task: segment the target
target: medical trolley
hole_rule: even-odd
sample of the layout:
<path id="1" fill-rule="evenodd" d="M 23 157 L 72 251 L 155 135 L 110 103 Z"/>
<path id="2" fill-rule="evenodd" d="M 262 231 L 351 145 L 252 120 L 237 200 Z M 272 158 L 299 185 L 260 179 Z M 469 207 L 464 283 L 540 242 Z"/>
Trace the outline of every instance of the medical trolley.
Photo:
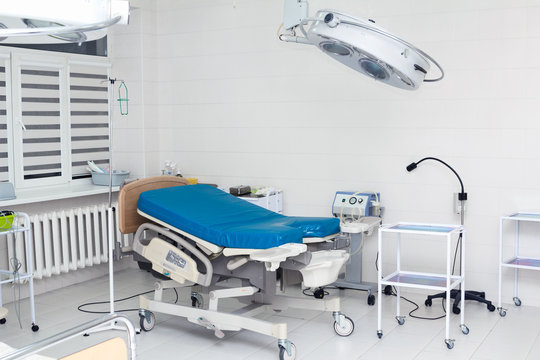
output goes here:
<path id="1" fill-rule="evenodd" d="M 6 228 L 0 228 L 0 235 L 4 235 L 13 234 L 13 240 L 14 242 L 18 240 L 17 233 L 24 233 L 24 238 L 26 251 L 27 267 L 27 273 L 25 273 L 7 270 L 0 270 L 0 309 L 2 309 L 2 300 L 1 285 L 4 284 L 27 281 L 29 286 L 29 299 L 32 325 L 31 329 L 35 332 L 39 330 L 39 326 L 36 324 L 35 317 L 34 291 L 33 282 L 33 261 L 31 261 L 33 253 L 32 242 L 30 239 L 30 218 L 26 213 L 18 212 L 14 214 L 13 226 Z M 4 317 L 0 319 L 0 324 L 6 323 L 6 318 Z M 16 263 L 19 263 L 14 253 L 13 258 Z M 13 263 L 14 267 L 18 267 L 18 265 Z M 2 313 L 7 313 L 7 310 Z M 18 225 L 22 223 L 25 225 Z"/>
<path id="2" fill-rule="evenodd" d="M 532 222 L 540 222 L 540 213 L 518 212 L 500 217 L 499 256 L 499 278 L 498 309 L 500 316 L 504 317 L 506 314 L 506 309 L 502 308 L 502 274 L 503 268 L 514 268 L 514 292 L 513 301 L 516 306 L 521 306 L 521 301 L 518 296 L 518 277 L 519 269 L 540 270 L 540 258 L 525 256 L 521 256 L 519 252 L 519 225 L 521 221 Z M 505 260 L 503 258 L 503 227 L 505 219 L 506 220 L 515 222 L 514 255 L 513 257 Z"/>
<path id="3" fill-rule="evenodd" d="M 445 225 L 402 223 L 384 225 L 379 228 L 378 239 L 378 247 L 379 255 L 377 263 L 378 269 L 378 327 L 377 334 L 380 339 L 383 335 L 382 326 L 382 300 L 383 286 L 395 286 L 397 294 L 397 300 L 396 319 L 399 325 L 403 325 L 406 317 L 401 315 L 400 303 L 401 287 L 415 288 L 442 291 L 446 291 L 446 325 L 445 342 L 448 349 L 453 349 L 455 340 L 450 338 L 450 308 L 451 290 L 461 285 L 461 298 L 464 299 L 465 287 L 464 275 L 465 271 L 465 231 L 463 225 Z M 405 271 L 401 270 L 401 244 L 402 236 L 407 237 L 413 237 L 417 235 L 424 235 L 440 239 L 446 239 L 446 273 L 439 274 Z M 383 236 L 386 233 L 397 234 L 397 245 L 396 270 L 390 274 L 383 277 L 383 271 L 382 267 L 383 261 Z M 460 275 L 452 275 L 452 239 L 461 237 L 461 248 Z M 460 328 L 463 334 L 467 335 L 470 331 L 464 322 L 464 302 L 462 302 Z"/>

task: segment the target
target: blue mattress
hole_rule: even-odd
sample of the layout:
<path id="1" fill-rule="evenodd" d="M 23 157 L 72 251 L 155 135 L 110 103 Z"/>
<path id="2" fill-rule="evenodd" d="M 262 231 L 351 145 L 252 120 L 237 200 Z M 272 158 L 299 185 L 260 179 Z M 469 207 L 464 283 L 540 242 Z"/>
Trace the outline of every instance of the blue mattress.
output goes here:
<path id="1" fill-rule="evenodd" d="M 199 184 L 166 188 L 148 191 L 141 194 L 138 201 L 139 210 L 170 225 L 212 243 L 223 247 L 238 248 L 263 249 L 279 246 L 286 243 L 302 243 L 303 237 L 324 237 L 339 232 L 339 220 L 335 218 L 311 217 L 289 217 L 268 210 L 231 195 L 209 185 Z"/>

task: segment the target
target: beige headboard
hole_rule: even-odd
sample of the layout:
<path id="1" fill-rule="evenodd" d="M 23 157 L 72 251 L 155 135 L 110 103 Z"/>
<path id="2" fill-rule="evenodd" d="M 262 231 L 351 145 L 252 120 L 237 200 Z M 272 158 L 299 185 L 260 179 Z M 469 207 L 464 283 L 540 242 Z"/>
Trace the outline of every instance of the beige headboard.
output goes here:
<path id="1" fill-rule="evenodd" d="M 119 228 L 122 233 L 127 234 L 136 232 L 136 231 L 140 225 L 149 221 L 137 213 L 137 204 L 140 194 L 146 191 L 163 188 L 185 185 L 189 185 L 188 179 L 172 176 L 157 176 L 134 181 L 122 187 L 120 191 L 118 200 L 119 214 Z"/>

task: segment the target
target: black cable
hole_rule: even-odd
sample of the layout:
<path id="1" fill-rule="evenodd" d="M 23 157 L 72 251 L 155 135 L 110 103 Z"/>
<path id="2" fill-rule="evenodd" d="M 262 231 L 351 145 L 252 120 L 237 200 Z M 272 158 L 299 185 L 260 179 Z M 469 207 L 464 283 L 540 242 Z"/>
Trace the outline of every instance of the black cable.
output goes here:
<path id="1" fill-rule="evenodd" d="M 95 314 L 108 314 L 110 311 L 98 311 L 84 310 L 83 307 L 98 305 L 108 304 L 110 301 L 100 301 L 94 302 L 86 303 L 79 305 L 77 309 L 82 312 L 86 313 Z M 114 303 L 128 300 L 136 297 L 154 292 L 156 290 L 151 290 L 144 292 L 140 293 L 120 299 L 114 300 Z M 137 309 L 127 309 L 115 310 L 115 312 L 122 312 L 139 311 L 138 307 Z M 178 303 L 179 297 L 178 291 L 174 288 L 171 289 L 176 293 L 176 298 L 174 304 Z"/>
<path id="2" fill-rule="evenodd" d="M 444 313 L 445 314 L 438 317 L 429 318 L 431 317 L 424 317 L 413 315 L 415 311 L 419 310 L 419 305 L 413 301 L 403 296 L 400 296 L 400 298 L 410 303 L 416 307 L 408 313 L 409 317 L 424 320 L 438 320 L 446 317 L 446 310 L 444 304 L 444 300 L 445 299 L 441 298 L 441 302 Z M 397 292 L 396 294 L 395 289 L 392 285 L 392 291 L 391 295 L 397 297 Z"/>

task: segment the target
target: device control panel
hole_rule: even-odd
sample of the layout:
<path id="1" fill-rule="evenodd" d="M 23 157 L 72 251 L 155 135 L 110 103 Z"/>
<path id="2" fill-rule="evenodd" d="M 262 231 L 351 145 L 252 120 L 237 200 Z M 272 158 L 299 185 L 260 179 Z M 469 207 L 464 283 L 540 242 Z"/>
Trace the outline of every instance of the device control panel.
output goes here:
<path id="1" fill-rule="evenodd" d="M 357 217 L 362 216 L 367 216 L 374 215 L 371 213 L 372 201 L 378 200 L 374 193 L 357 193 L 353 191 L 337 191 L 334 200 L 332 208 L 332 212 L 334 216 L 339 217 L 340 215 L 347 216 L 353 216 Z"/>

